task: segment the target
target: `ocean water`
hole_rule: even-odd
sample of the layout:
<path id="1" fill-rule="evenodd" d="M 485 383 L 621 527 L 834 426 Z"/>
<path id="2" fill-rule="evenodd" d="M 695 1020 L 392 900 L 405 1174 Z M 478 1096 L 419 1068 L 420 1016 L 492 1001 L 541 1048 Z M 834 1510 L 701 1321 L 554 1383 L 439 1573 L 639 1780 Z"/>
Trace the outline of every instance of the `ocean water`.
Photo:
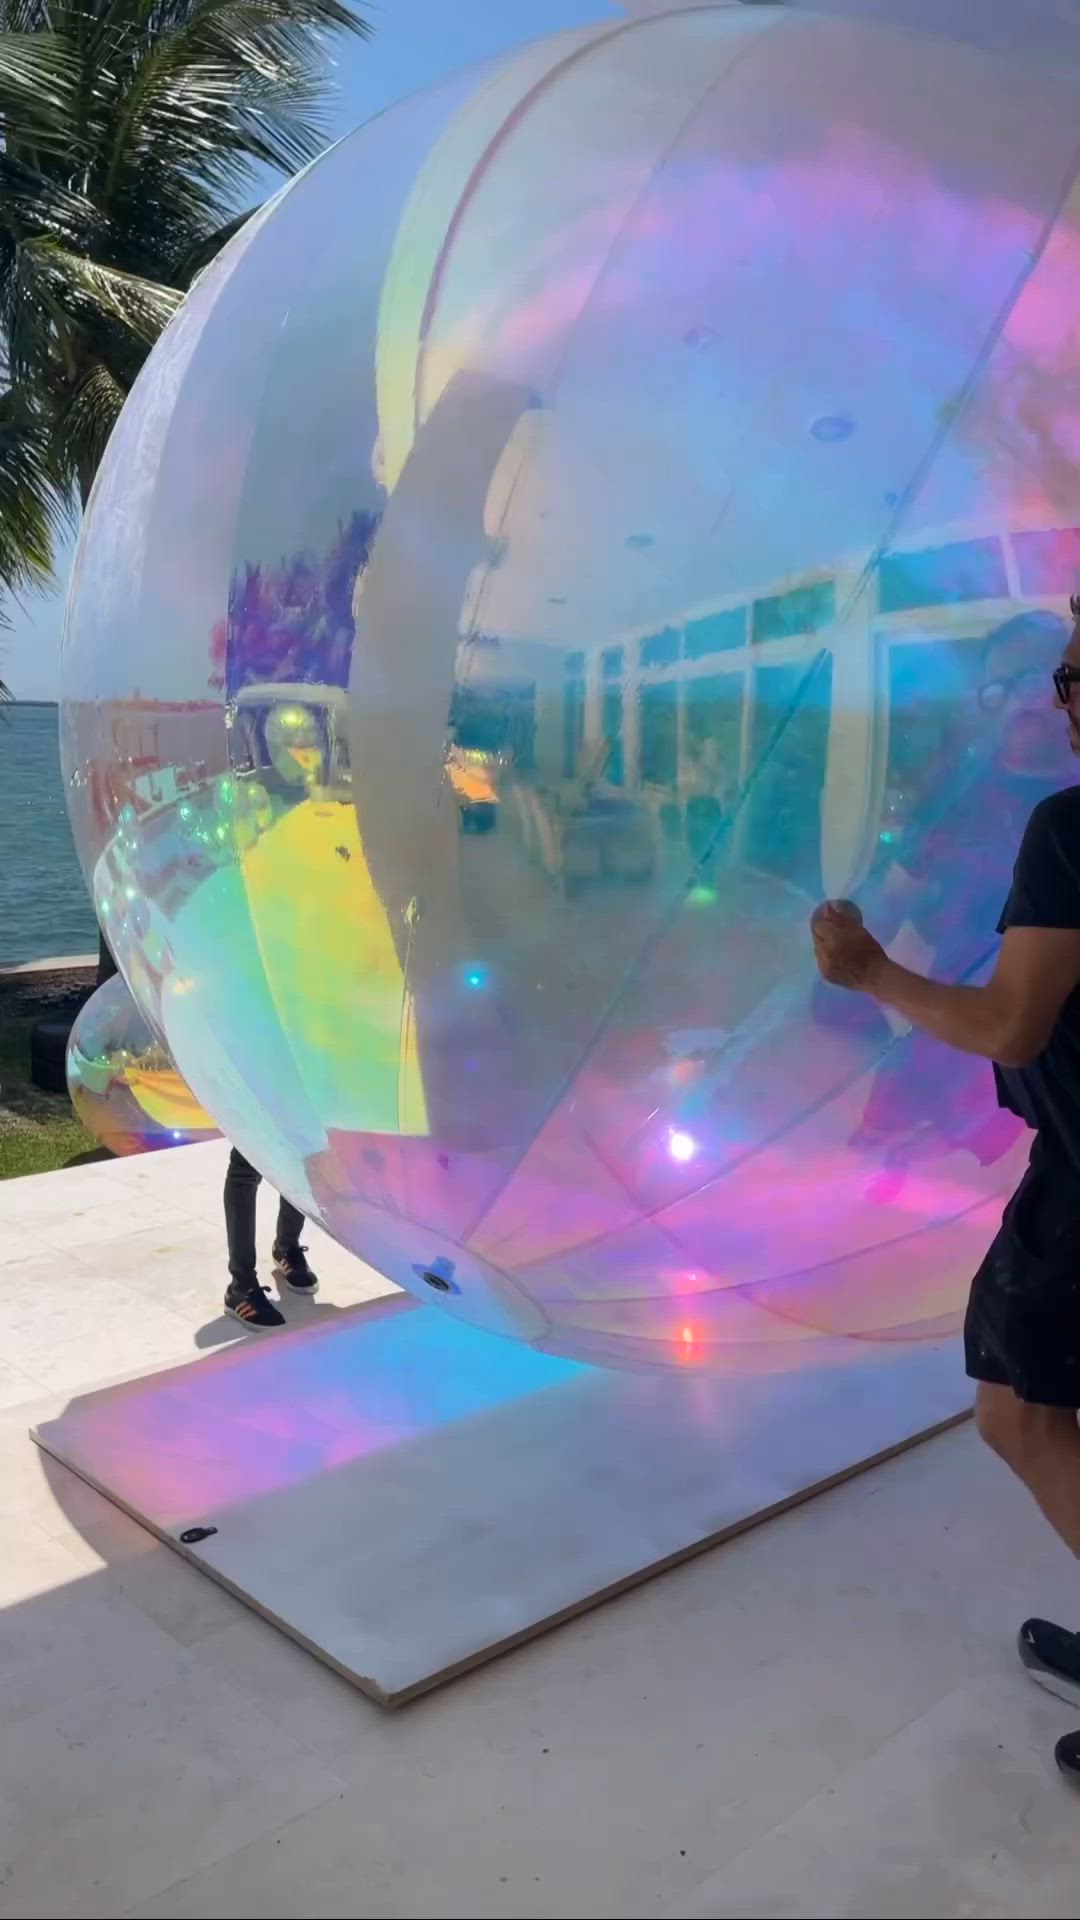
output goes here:
<path id="1" fill-rule="evenodd" d="M 64 800 L 58 749 L 58 718 L 55 706 L 12 705 L 0 709 L 0 965 L 97 951 L 97 927 L 74 848 Z"/>

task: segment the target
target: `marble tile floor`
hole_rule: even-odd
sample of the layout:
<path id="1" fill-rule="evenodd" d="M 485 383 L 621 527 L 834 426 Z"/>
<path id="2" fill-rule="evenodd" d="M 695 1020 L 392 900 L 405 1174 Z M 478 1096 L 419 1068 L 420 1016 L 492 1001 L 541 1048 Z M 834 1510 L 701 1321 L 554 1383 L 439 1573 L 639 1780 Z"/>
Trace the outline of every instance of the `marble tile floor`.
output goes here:
<path id="1" fill-rule="evenodd" d="M 1080 1915 L 1080 1804 L 1058 1783 L 1050 1751 L 1070 1712 L 1029 1685 L 1013 1662 L 1014 1627 L 1032 1610 L 1080 1620 L 1080 1574 L 967 1426 L 911 1452 L 388 1717 L 36 1451 L 26 1429 L 90 1386 L 192 1359 L 241 1332 L 221 1317 L 223 1148 L 217 1144 L 4 1183 L 0 1314 L 0 1916 L 236 1916 L 539 1917 Z M 311 1257 L 325 1280 L 319 1303 L 287 1303 L 291 1316 L 344 1309 L 385 1290 L 380 1278 L 313 1232 Z"/>

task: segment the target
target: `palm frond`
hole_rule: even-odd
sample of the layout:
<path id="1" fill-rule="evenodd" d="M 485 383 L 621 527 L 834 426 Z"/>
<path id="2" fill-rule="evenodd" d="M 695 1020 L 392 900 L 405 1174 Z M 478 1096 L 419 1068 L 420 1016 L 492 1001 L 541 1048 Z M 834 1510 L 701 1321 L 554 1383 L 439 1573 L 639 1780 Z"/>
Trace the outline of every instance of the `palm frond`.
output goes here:
<path id="1" fill-rule="evenodd" d="M 178 262 L 181 284 L 187 287 L 191 286 L 229 242 L 247 223 L 257 209 L 249 208 L 231 218 L 197 241 Z"/>
<path id="2" fill-rule="evenodd" d="M 315 156 L 325 140 L 333 39 L 371 36 L 372 26 L 352 0 L 0 0 L 0 388 L 0 507 L 0 589 L 39 579 L 49 568 L 57 528 L 76 500 L 84 499 L 123 402 L 149 351 L 194 279 L 245 221 L 252 187 L 265 167 L 287 177 Z"/>
<path id="3" fill-rule="evenodd" d="M 0 149 L 0 205 L 6 230 L 18 229 L 45 234 L 74 245 L 90 247 L 102 224 L 100 213 L 86 194 L 68 182 L 43 171 L 41 167 L 20 157 L 18 151 L 9 146 Z"/>
<path id="4" fill-rule="evenodd" d="M 6 143 L 35 149 L 70 159 L 73 113 L 79 82 L 79 63 L 68 40 L 53 31 L 0 30 L 0 131 Z"/>
<path id="5" fill-rule="evenodd" d="M 51 455 L 53 465 L 73 488 L 80 486 L 83 478 L 95 472 L 123 406 L 126 395 L 125 388 L 101 358 L 92 362 L 82 374 L 67 403 L 58 415 L 53 428 Z"/>
<path id="6" fill-rule="evenodd" d="M 46 583 L 51 576 L 55 540 L 64 518 L 62 491 L 57 482 L 45 425 L 23 404 L 15 393 L 0 394 L 0 583 L 10 591 Z"/>
<path id="7" fill-rule="evenodd" d="M 258 163 L 289 174 L 316 156 L 327 136 L 318 105 L 325 98 L 327 66 L 324 38 L 334 33 L 370 37 L 371 25 L 342 0 L 192 0 L 192 4 L 171 8 L 172 17 L 126 87 L 104 196 L 114 192 L 125 167 L 132 164 L 147 142 L 169 138 L 181 142 L 190 169 L 219 184 L 235 185 Z"/>
<path id="8" fill-rule="evenodd" d="M 103 264 L 42 237 L 22 245 L 21 260 L 27 287 L 57 314 L 76 321 L 113 320 L 149 344 L 155 340 L 176 311 L 182 297 L 179 291 Z"/>

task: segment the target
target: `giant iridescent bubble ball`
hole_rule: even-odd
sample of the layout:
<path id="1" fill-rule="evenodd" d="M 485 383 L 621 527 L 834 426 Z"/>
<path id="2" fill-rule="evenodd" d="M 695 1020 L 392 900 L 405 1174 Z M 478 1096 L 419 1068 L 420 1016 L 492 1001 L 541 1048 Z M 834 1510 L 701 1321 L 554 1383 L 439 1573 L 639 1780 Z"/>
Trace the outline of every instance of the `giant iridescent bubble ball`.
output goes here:
<path id="1" fill-rule="evenodd" d="M 461 1318 L 565 1355 L 736 1373 L 828 1364 L 950 1334 L 1022 1149 L 1017 1122 L 996 1110 L 988 1065 L 925 1042 L 871 1003 L 816 984 L 806 920 L 818 898 L 848 896 L 899 955 L 947 980 L 982 977 L 1027 810 L 1068 773 L 1050 694 L 1069 592 L 1080 585 L 1080 189 L 1077 184 L 1078 7 L 1055 0 L 824 0 L 824 5 L 697 5 L 550 38 L 389 112 L 337 147 L 249 224 L 196 287 L 149 363 L 115 434 L 84 525 L 64 647 L 64 760 L 80 854 L 126 978 L 201 1103 L 282 1192 L 395 1281 Z"/>
<path id="2" fill-rule="evenodd" d="M 153 1033 L 121 976 L 114 976 L 99 986 L 80 1010 L 69 1037 L 66 1060 L 67 1088 L 77 1116 L 85 1128 L 115 1155 L 123 1156 L 207 1141 L 218 1137 L 213 1121 L 195 1099 L 157 1035 Z"/>

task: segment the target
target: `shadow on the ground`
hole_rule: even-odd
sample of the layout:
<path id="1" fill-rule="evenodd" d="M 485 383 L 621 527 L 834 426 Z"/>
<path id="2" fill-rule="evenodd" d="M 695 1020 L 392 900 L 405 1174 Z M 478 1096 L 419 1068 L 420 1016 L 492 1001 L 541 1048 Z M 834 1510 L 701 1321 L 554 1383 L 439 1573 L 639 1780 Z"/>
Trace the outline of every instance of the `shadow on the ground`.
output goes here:
<path id="1" fill-rule="evenodd" d="M 64 1169 L 111 1160 L 116 1157 L 104 1145 L 99 1147 L 76 1154 L 64 1162 Z"/>
<path id="2" fill-rule="evenodd" d="M 321 1326 L 331 1317 L 337 1317 L 354 1310 L 350 1307 L 343 1308 L 332 1301 L 319 1299 L 306 1300 L 290 1295 L 275 1302 L 286 1315 L 288 1325 L 283 1329 L 247 1328 L 224 1312 L 197 1330 L 194 1336 L 194 1343 L 197 1349 L 204 1351 L 229 1344 L 252 1341 L 261 1346 L 273 1339 Z"/>
<path id="3" fill-rule="evenodd" d="M 332 1301 L 304 1300 L 288 1294 L 279 1303 L 288 1316 L 287 1326 L 281 1330 L 251 1331 L 223 1314 L 194 1332 L 194 1347 L 204 1352 L 232 1347 L 232 1355 L 221 1350 L 209 1366 L 244 1367 L 243 1351 L 249 1347 L 271 1353 L 277 1342 L 288 1342 L 291 1336 L 328 1332 L 351 1319 L 366 1315 L 377 1320 L 409 1310 L 415 1304 L 398 1295 L 343 1306 Z M 155 1536 L 133 1519 L 119 1517 L 125 1510 L 116 1508 L 107 1497 L 88 1490 L 87 1482 L 42 1448 L 37 1456 L 56 1505 L 76 1531 L 109 1563 L 165 1554 L 172 1561 L 172 1549 L 156 1545 Z M 99 1403 L 122 1402 L 126 1394 L 148 1390 L 157 1380 L 162 1386 L 162 1404 L 168 1409 L 171 1384 L 178 1383 L 181 1392 L 203 1372 L 200 1362 L 180 1362 L 177 1366 L 150 1370 L 146 1375 L 88 1389 L 70 1396 L 61 1418 L 81 1410 L 89 1412 Z M 196 1458 L 203 1458 L 207 1437 L 196 1425 L 189 1438 Z M 56 1417 L 51 1408 L 46 1420 Z"/>

